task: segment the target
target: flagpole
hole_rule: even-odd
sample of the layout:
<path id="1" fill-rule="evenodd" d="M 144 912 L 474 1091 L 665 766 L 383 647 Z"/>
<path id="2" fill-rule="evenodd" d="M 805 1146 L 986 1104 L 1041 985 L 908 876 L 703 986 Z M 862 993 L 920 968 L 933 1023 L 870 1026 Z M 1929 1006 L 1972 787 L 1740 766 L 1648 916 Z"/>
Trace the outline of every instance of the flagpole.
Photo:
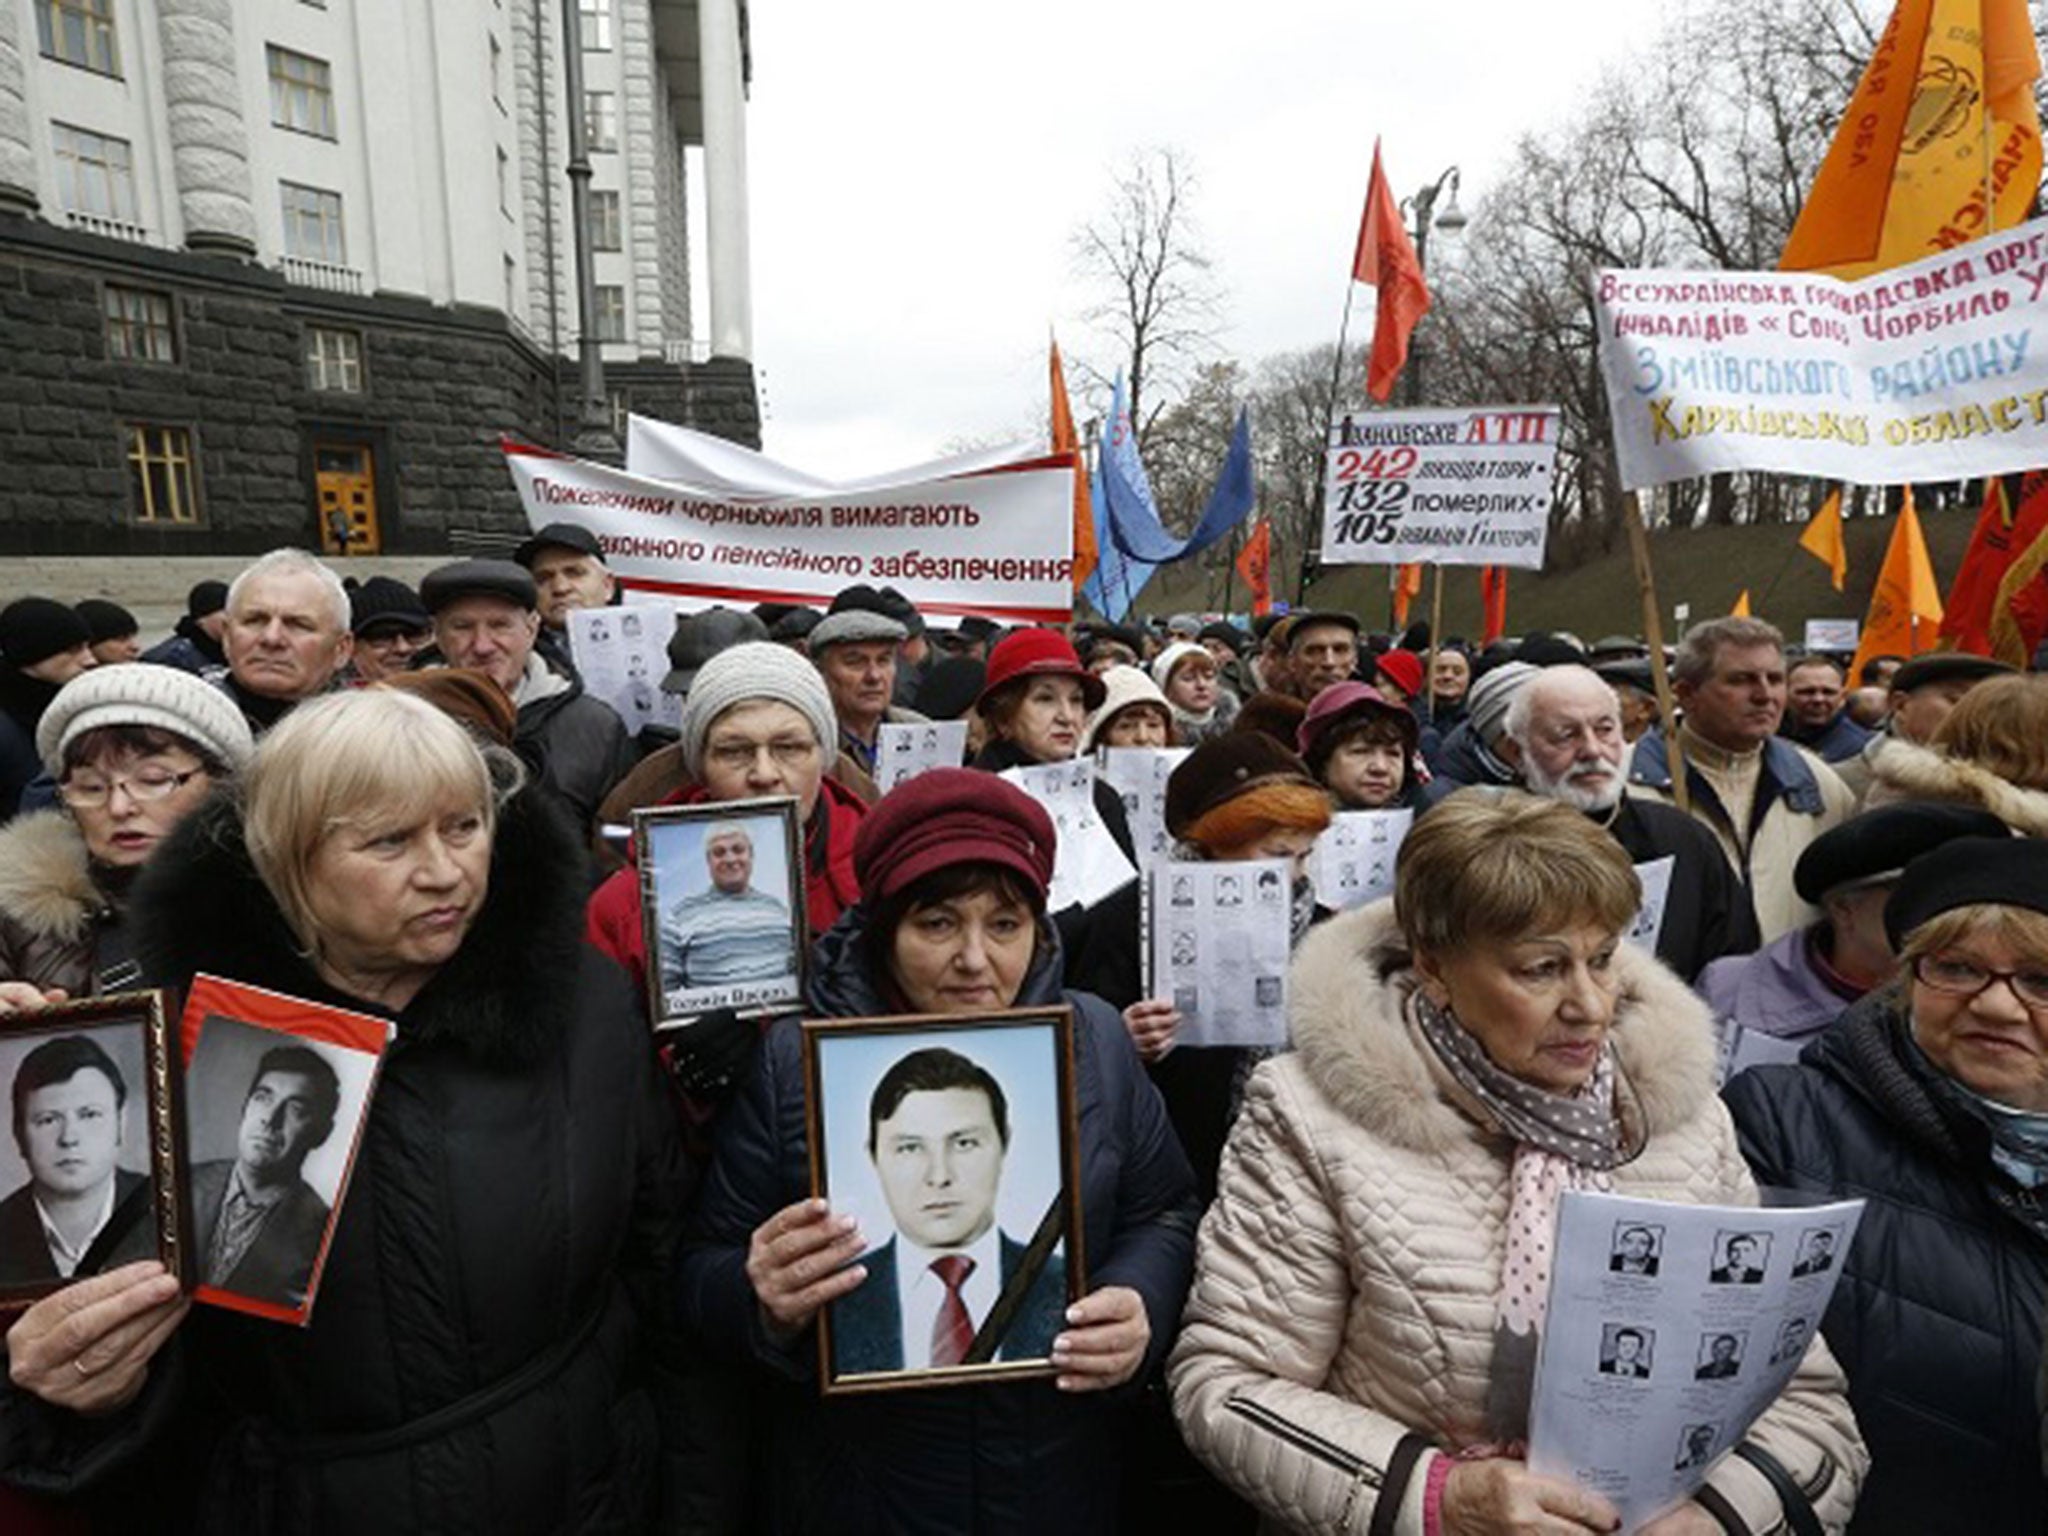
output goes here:
<path id="1" fill-rule="evenodd" d="M 1328 436 L 1338 417 L 1338 395 L 1343 374 L 1344 353 L 1348 339 L 1348 329 L 1356 285 L 1355 277 L 1348 277 L 1339 336 L 1333 365 L 1330 398 L 1330 417 L 1326 420 L 1323 447 L 1322 473 L 1319 479 L 1320 494 L 1301 553 L 1296 598 L 1296 607 L 1304 606 L 1310 577 L 1311 552 L 1321 529 L 1328 493 Z"/>
<path id="2" fill-rule="evenodd" d="M 1690 795 L 1683 752 L 1677 731 L 1675 703 L 1665 662 L 1661 616 L 1656 596 L 1646 527 L 1639 494 L 1632 490 L 1627 493 L 1627 515 L 1624 519 L 1639 590 L 1655 692 L 1666 745 L 1674 801 L 1679 810 L 1690 815 Z"/>
<path id="3" fill-rule="evenodd" d="M 1430 643 L 1426 654 L 1422 697 L 1423 707 L 1419 714 L 1434 725 L 1433 677 L 1435 662 L 1442 646 L 1441 632 L 1443 619 L 1444 573 L 1442 563 L 1432 563 L 1433 582 L 1430 610 Z"/>

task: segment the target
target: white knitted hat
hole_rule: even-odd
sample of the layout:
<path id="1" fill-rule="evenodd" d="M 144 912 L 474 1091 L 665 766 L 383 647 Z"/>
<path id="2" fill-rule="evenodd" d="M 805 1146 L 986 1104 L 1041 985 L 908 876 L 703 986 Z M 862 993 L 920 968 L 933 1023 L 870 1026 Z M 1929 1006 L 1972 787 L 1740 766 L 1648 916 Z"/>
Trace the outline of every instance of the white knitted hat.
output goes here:
<path id="1" fill-rule="evenodd" d="M 700 665 L 683 702 L 679 742 L 686 769 L 693 779 L 701 777 L 703 747 L 712 723 L 733 705 L 764 700 L 783 703 L 802 713 L 811 722 L 828 766 L 835 754 L 838 735 L 836 716 L 822 677 L 811 661 L 787 647 L 773 642 L 757 641 L 732 645 Z"/>
<path id="2" fill-rule="evenodd" d="M 1108 669 L 1101 677 L 1106 690 L 1103 704 L 1088 717 L 1080 742 L 1079 751 L 1084 754 L 1096 748 L 1100 731 L 1122 710 L 1135 704 L 1151 704 L 1157 706 L 1171 722 L 1173 712 L 1158 685 L 1139 668 L 1120 665 Z"/>
<path id="3" fill-rule="evenodd" d="M 1517 692 L 1542 670 L 1530 663 L 1509 660 L 1490 669 L 1467 691 L 1467 710 L 1474 732 L 1482 743 L 1491 747 L 1502 733 L 1509 707 Z"/>
<path id="4" fill-rule="evenodd" d="M 1175 668 L 1188 658 L 1198 656 L 1209 662 L 1213 670 L 1215 664 L 1206 647 L 1191 641 L 1179 641 L 1165 647 L 1152 664 L 1151 677 L 1163 690 L 1170 681 Z"/>
<path id="5" fill-rule="evenodd" d="M 183 737 L 235 771 L 245 768 L 255 748 L 251 731 L 239 709 L 222 690 L 183 669 L 139 661 L 104 665 L 84 672 L 63 687 L 44 712 L 36 731 L 36 749 L 52 776 L 62 776 L 65 751 L 84 732 L 110 726 L 142 726 L 166 730 Z"/>

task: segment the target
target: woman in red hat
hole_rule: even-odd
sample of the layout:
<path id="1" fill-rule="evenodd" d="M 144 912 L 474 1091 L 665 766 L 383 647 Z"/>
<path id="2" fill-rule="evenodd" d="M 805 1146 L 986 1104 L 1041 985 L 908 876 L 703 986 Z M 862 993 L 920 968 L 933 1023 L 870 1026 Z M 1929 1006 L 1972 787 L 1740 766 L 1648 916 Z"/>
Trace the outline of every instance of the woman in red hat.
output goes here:
<path id="1" fill-rule="evenodd" d="M 1185 1296 L 1197 1210 L 1191 1173 L 1116 1011 L 1091 995 L 1063 989 L 1060 934 L 1045 912 L 1057 834 L 1045 812 L 1021 790 L 969 770 L 936 769 L 895 790 L 875 806 L 855 837 L 854 862 L 862 898 L 814 948 L 808 998 L 811 1016 L 844 1017 L 917 1013 L 969 1015 L 1065 1002 L 1074 1009 L 1079 1182 L 1089 1286 L 1052 1345 L 1058 1377 L 822 1398 L 815 1381 L 818 1312 L 867 1283 L 874 1248 L 852 1221 L 811 1198 L 799 1021 L 781 1019 L 765 1038 L 750 1085 L 722 1121 L 714 1163 L 678 1270 L 683 1314 L 707 1347 L 744 1367 L 767 1396 L 765 1476 L 755 1488 L 746 1528 L 774 1533 L 1106 1533 L 1122 1529 L 1118 1501 L 1133 1393 L 1112 1391 L 1151 1376 L 1165 1354 Z"/>
<path id="2" fill-rule="evenodd" d="M 1427 776 L 1418 759 L 1419 725 L 1408 707 L 1371 685 L 1342 681 L 1318 692 L 1298 730 L 1298 747 L 1310 771 L 1328 791 L 1337 810 L 1422 809 L 1422 782 Z"/>

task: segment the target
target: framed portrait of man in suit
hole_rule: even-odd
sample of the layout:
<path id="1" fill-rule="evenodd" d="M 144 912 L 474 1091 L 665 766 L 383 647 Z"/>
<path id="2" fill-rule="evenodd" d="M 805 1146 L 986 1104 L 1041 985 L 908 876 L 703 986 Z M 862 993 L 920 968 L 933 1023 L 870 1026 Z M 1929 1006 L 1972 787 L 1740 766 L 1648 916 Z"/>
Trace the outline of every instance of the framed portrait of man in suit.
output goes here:
<path id="1" fill-rule="evenodd" d="M 1063 1008 L 958 1016 L 809 1021 L 804 1026 L 812 1192 L 858 1222 L 870 1245 L 857 1262 L 867 1273 L 858 1288 L 825 1309 L 820 1328 L 820 1380 L 826 1393 L 869 1391 L 977 1379 L 1055 1374 L 1050 1349 L 1084 1283 L 1074 1123 L 1071 1013 Z"/>
<path id="2" fill-rule="evenodd" d="M 139 1260 L 156 1259 L 181 1280 L 187 1276 L 179 1106 L 163 993 L 141 992 L 106 996 L 0 1020 L 0 1083 L 5 1083 L 11 1132 L 0 1140 L 0 1309 L 25 1306 L 73 1281 Z"/>

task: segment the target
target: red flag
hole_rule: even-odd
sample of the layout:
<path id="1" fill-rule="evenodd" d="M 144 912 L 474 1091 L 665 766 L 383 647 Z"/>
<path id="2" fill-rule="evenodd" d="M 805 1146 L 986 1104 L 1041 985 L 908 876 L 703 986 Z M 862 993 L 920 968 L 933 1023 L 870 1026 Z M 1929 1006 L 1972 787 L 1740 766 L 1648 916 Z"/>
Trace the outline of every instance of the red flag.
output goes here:
<path id="1" fill-rule="evenodd" d="M 1508 573 L 1505 567 L 1490 565 L 1481 568 L 1480 578 L 1484 614 L 1483 623 L 1482 646 L 1492 644 L 1506 634 Z"/>
<path id="2" fill-rule="evenodd" d="M 1418 563 L 1406 563 L 1396 567 L 1393 585 L 1393 623 L 1395 628 L 1406 628 L 1412 600 L 1420 594 L 1422 586 L 1422 566 Z"/>
<path id="3" fill-rule="evenodd" d="M 1095 539 L 1088 476 L 1081 446 L 1071 412 L 1059 351 L 1055 341 L 1050 348 L 1050 436 L 1053 453 L 1071 455 L 1075 474 L 1072 515 L 1072 590 L 1080 592 L 1098 563 L 1099 555 Z"/>
<path id="4" fill-rule="evenodd" d="M 1992 631 L 2000 585 L 2018 557 L 2048 528 L 2048 477 L 2036 471 L 2024 478 L 2018 516 L 2010 509 L 2000 477 L 1990 478 L 1983 506 L 1949 593 L 1941 633 L 1942 639 L 1956 650 L 1986 656 L 1995 655 Z"/>
<path id="5" fill-rule="evenodd" d="M 1270 585 L 1270 555 L 1271 533 L 1269 520 L 1261 517 L 1236 558 L 1235 569 L 1245 581 L 1252 595 L 1252 613 L 1262 615 L 1270 611 L 1272 601 Z"/>
<path id="6" fill-rule="evenodd" d="M 1998 582 L 1990 624 L 1990 655 L 2024 669 L 2048 633 L 2048 474 L 2030 473 L 2023 484 L 2020 508 L 2014 525 L 2013 555 Z"/>
<path id="7" fill-rule="evenodd" d="M 1377 313 L 1368 371 L 1368 388 L 1373 400 L 1386 401 L 1407 358 L 1410 335 L 1431 304 L 1422 269 L 1381 164 L 1380 149 L 1376 142 L 1371 178 L 1354 257 L 1353 280 L 1374 285 L 1377 291 Z"/>

